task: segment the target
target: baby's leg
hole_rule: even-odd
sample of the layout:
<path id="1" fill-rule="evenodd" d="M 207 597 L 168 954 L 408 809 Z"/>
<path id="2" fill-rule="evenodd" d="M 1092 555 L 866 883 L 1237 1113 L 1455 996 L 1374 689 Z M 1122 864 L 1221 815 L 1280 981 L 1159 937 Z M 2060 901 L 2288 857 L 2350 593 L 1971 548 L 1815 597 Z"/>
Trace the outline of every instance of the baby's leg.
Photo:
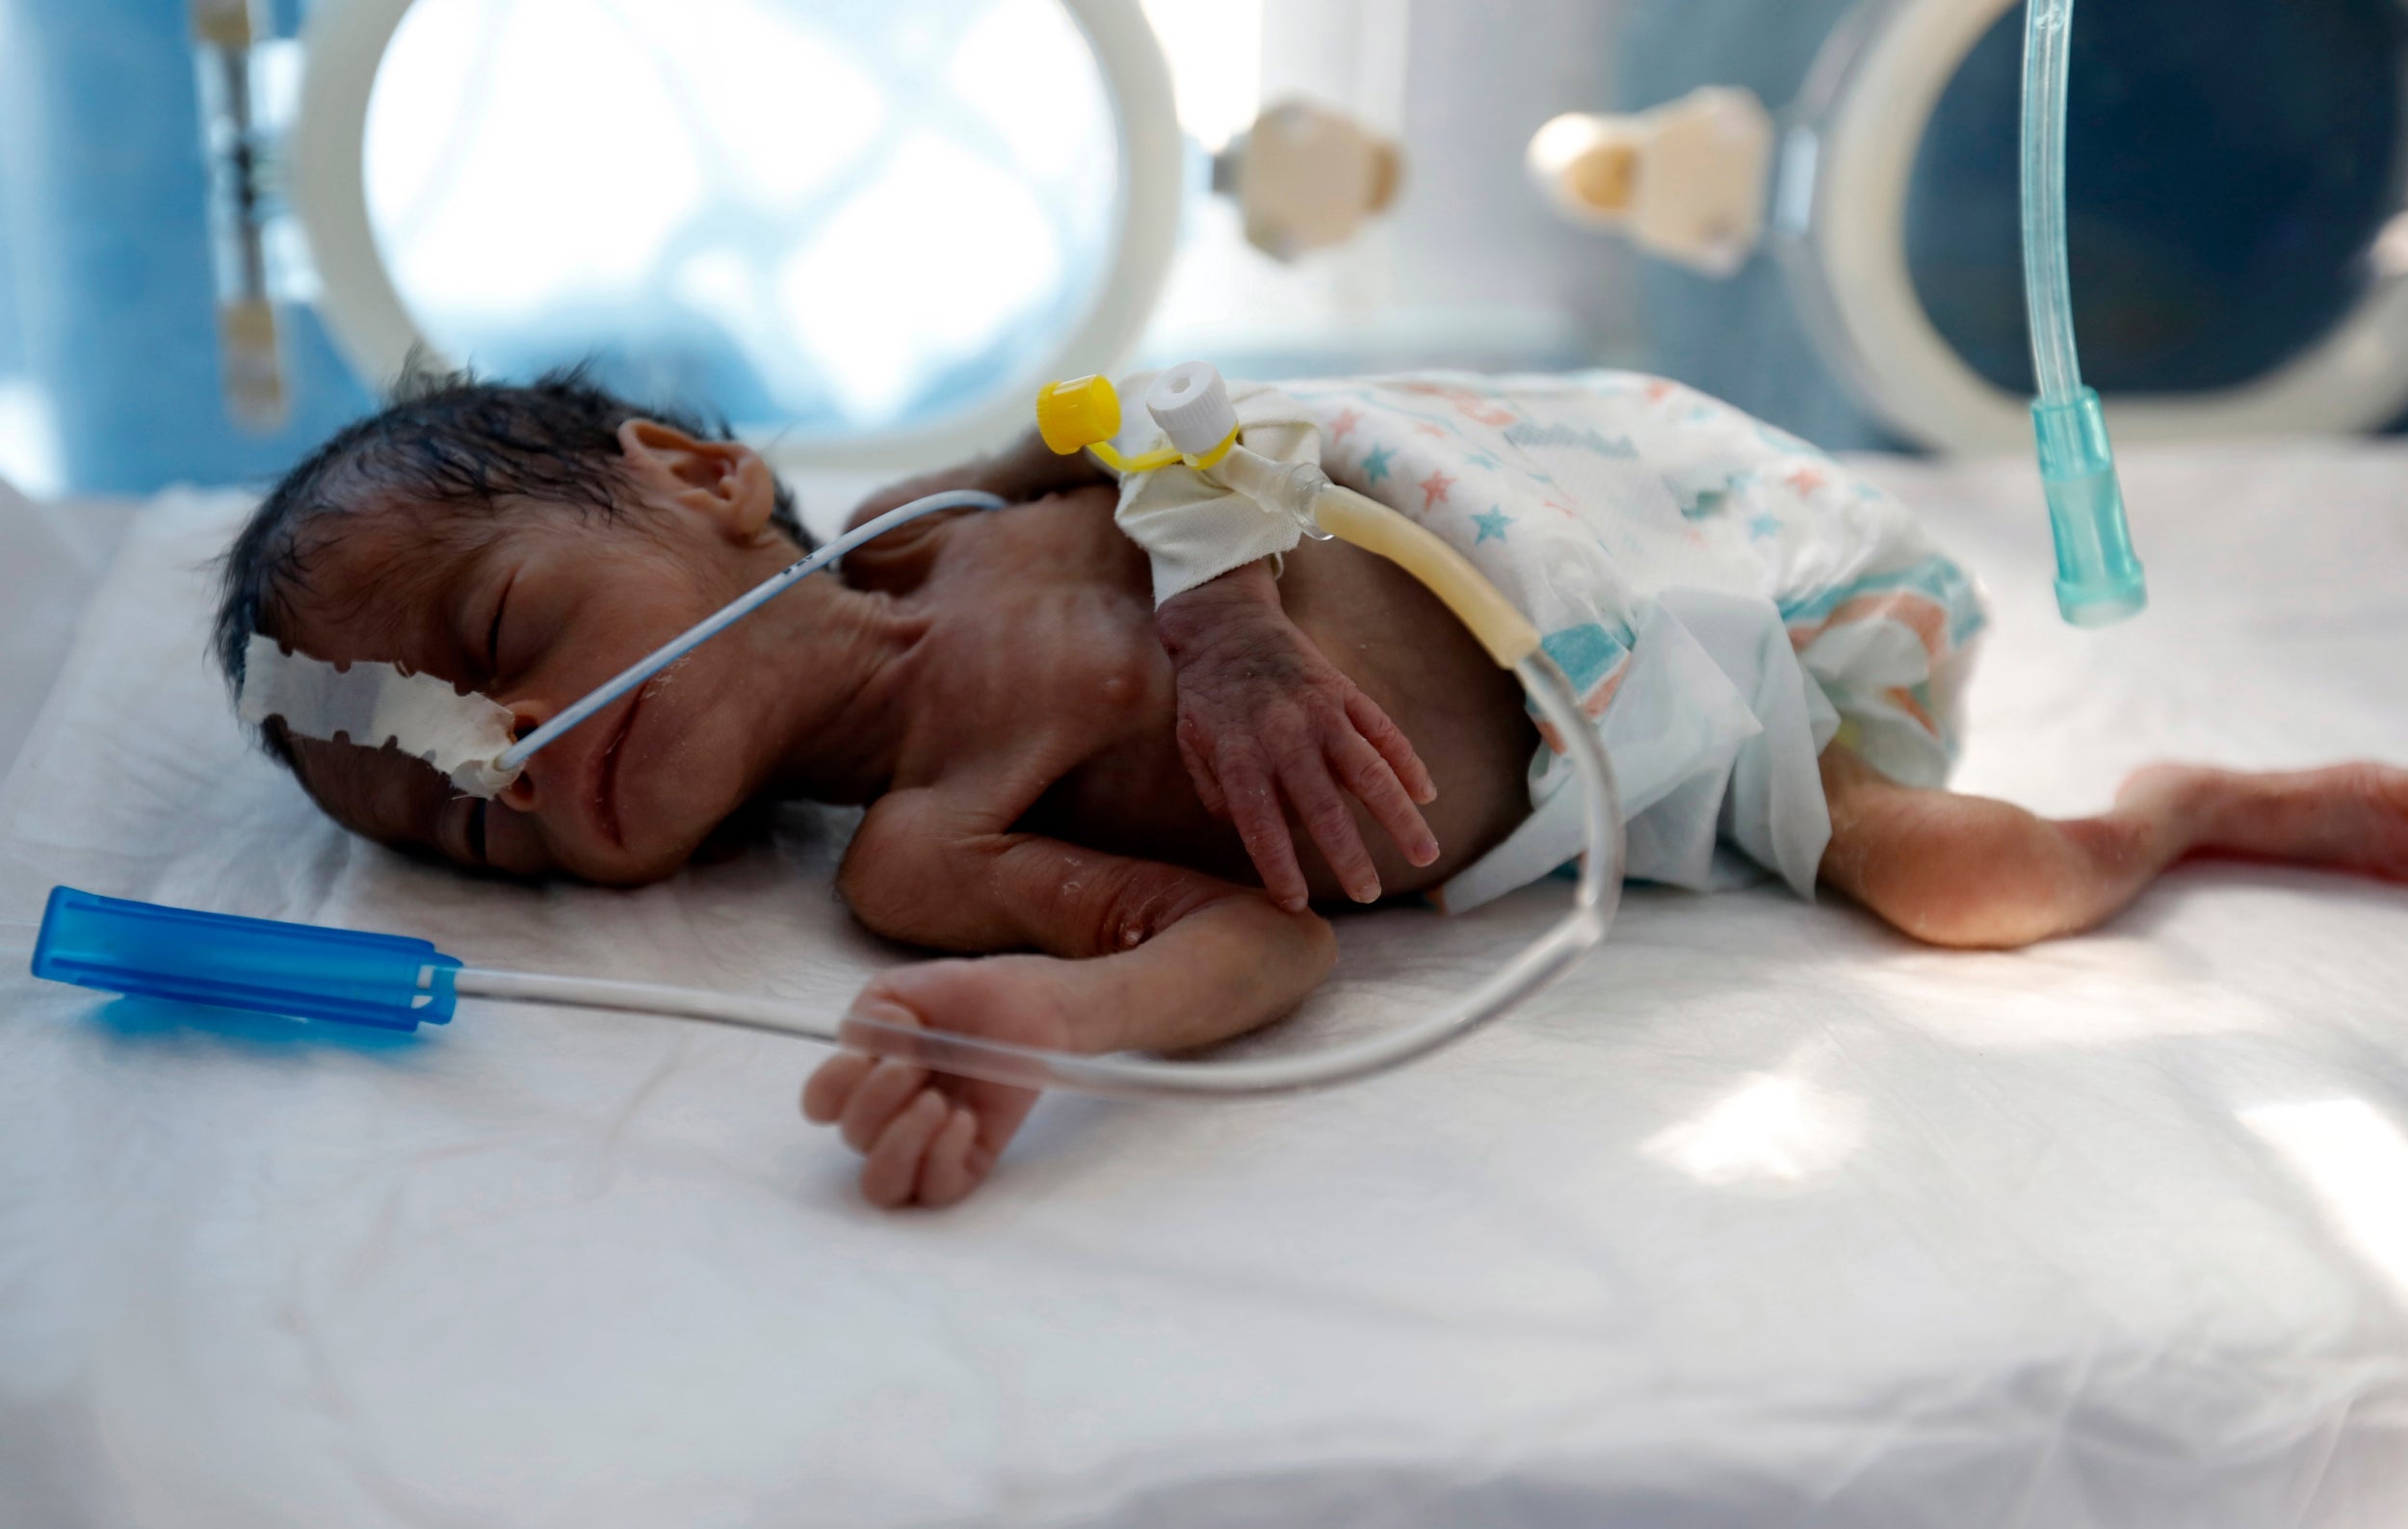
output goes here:
<path id="1" fill-rule="evenodd" d="M 2144 770 L 2127 781 L 2111 810 L 2098 817 L 2050 821 L 2000 801 L 1897 785 L 1843 748 L 1833 747 L 1821 762 L 1833 830 L 1820 877 L 1911 936 L 1943 946 L 2007 949 L 2093 928 L 2127 907 L 2162 870 L 2188 855 L 2225 855 L 2345 870 L 2408 882 L 2408 771 L 2362 762 L 2305 772 L 2257 774 L 2170 764 Z"/>
<path id="2" fill-rule="evenodd" d="M 1248 1031 L 1287 1013 L 1325 978 L 1336 954 L 1333 935 L 1318 915 L 1287 912 L 1251 891 L 1196 909 L 1136 949 L 1083 961 L 1032 955 L 940 961 L 898 968 L 871 983 L 852 1009 L 863 1017 L 1086 1053 L 1129 1049 L 1174 1050 L 1202 1045 Z M 816 1123 L 840 1123 L 845 1140 L 865 1156 L 860 1182 L 865 1198 L 881 1206 L 952 1203 L 978 1186 L 1037 1099 L 1036 1091 L 931 1073 L 912 1063 L 845 1054 L 827 1060 L 805 1085 L 803 1111 Z"/>

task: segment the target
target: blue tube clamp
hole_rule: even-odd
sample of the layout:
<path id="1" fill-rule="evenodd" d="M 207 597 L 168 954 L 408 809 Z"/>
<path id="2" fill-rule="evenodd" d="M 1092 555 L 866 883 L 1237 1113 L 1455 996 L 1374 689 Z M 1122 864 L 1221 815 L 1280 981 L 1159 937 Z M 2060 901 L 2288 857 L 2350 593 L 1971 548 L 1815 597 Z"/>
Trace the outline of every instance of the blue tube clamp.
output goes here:
<path id="1" fill-rule="evenodd" d="M 96 990 L 408 1032 L 422 1022 L 448 1023 L 457 1004 L 453 974 L 462 964 L 426 940 L 170 908 L 56 886 L 50 896 L 31 965 L 34 975 Z"/>

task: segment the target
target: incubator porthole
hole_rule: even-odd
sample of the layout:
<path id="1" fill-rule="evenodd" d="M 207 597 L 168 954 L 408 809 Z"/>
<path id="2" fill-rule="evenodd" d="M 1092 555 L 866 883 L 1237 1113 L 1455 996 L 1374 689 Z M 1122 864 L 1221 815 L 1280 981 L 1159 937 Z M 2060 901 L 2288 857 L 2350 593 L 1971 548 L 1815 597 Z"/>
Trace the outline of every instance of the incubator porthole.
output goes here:
<path id="1" fill-rule="evenodd" d="M 580 0 L 415 0 L 386 46 L 367 110 L 362 189 L 379 255 L 414 328 L 443 356 L 510 378 L 589 359 L 606 382 L 642 397 L 674 398 L 790 440 L 911 430 L 980 408 L 1042 365 L 1093 304 L 1112 260 L 1122 175 L 1112 101 L 1088 41 L 1058 0 L 914 0 L 910 5 L 788 0 L 680 0 L 676 6 Z"/>
<path id="2" fill-rule="evenodd" d="M 2108 394 L 2193 395 L 2241 387 L 2278 369 L 2336 331 L 2381 276 L 2372 252 L 2398 205 L 2403 124 L 2399 58 L 2408 45 L 2408 19 L 2395 0 L 2329 0 L 2273 5 L 2261 0 L 2118 0 L 2076 9 L 2069 125 L 2068 198 L 2073 288 L 2087 381 Z M 2016 395 L 2032 389 L 2019 255 L 2017 126 L 2023 68 L 2022 11 L 2012 8 L 1988 30 L 1941 94 L 1915 160 L 1905 212 L 1906 259 L 1916 297 L 1947 343 L 1986 382 Z"/>

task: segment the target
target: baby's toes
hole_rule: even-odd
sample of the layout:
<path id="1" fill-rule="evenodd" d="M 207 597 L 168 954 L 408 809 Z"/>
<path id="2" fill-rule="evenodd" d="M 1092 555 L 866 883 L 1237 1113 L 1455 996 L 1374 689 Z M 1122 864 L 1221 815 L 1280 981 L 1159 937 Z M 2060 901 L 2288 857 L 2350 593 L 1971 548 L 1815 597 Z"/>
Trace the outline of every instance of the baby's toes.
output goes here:
<path id="1" fill-rule="evenodd" d="M 801 1110 L 806 1120 L 815 1124 L 825 1125 L 838 1121 L 853 1093 L 877 1065 L 876 1060 L 851 1053 L 840 1053 L 825 1060 L 811 1075 L 804 1085 L 800 1098 Z"/>
<path id="2" fill-rule="evenodd" d="M 911 1200 L 931 1143 L 948 1123 L 951 1114 L 946 1097 L 933 1089 L 923 1089 L 894 1115 L 867 1151 L 859 1181 L 862 1194 L 871 1204 L 880 1208 L 895 1208 Z"/>
<path id="3" fill-rule="evenodd" d="M 845 1141 L 856 1150 L 870 1153 L 905 1108 L 912 1106 L 928 1081 L 927 1070 L 912 1063 L 888 1060 L 875 1063 L 867 1076 L 853 1091 L 841 1111 L 841 1132 Z"/>

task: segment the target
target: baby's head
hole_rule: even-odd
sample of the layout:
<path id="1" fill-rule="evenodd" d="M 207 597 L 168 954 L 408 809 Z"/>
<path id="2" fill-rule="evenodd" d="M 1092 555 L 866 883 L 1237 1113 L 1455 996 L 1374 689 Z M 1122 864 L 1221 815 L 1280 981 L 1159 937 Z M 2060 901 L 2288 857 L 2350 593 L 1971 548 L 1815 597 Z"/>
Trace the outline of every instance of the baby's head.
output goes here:
<path id="1" fill-rule="evenodd" d="M 804 540 L 789 495 L 754 451 L 678 412 L 640 409 L 570 371 L 514 387 L 456 376 L 413 382 L 384 410 L 348 427 L 292 471 L 262 503 L 225 557 L 215 653 L 238 692 L 252 634 L 331 663 L 388 662 L 484 694 L 513 713 L 522 734 L 799 555 Z M 460 795 L 432 766 L 395 751 L 301 738 L 271 719 L 262 740 L 335 820 L 379 841 L 432 851 L 463 863 L 532 876 L 556 871 L 616 883 L 649 880 L 671 871 L 771 778 L 777 742 L 757 725 L 774 683 L 738 627 L 538 753 L 513 784 L 490 802 Z"/>

